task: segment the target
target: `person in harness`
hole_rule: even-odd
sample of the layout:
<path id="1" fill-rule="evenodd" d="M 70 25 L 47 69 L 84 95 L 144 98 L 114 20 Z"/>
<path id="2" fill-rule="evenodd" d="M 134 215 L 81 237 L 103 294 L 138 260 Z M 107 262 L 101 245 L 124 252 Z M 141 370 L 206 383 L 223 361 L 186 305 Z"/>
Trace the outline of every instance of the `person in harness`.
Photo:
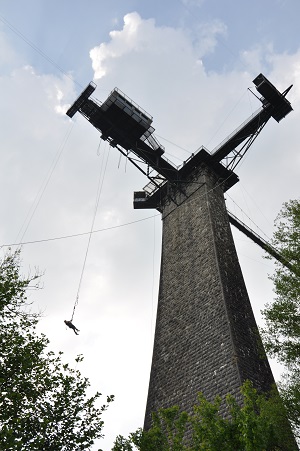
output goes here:
<path id="1" fill-rule="evenodd" d="M 64 322 L 69 328 L 73 330 L 76 335 L 78 335 L 79 330 L 73 325 L 71 321 L 64 320 Z"/>

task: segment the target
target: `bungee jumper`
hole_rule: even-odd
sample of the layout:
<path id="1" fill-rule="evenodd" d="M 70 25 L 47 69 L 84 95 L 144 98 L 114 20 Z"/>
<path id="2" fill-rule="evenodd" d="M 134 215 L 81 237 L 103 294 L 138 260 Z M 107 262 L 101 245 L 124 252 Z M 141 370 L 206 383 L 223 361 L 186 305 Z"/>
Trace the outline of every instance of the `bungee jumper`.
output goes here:
<path id="1" fill-rule="evenodd" d="M 71 321 L 64 320 L 64 322 L 69 328 L 73 330 L 76 335 L 78 335 L 79 329 L 76 328 Z"/>

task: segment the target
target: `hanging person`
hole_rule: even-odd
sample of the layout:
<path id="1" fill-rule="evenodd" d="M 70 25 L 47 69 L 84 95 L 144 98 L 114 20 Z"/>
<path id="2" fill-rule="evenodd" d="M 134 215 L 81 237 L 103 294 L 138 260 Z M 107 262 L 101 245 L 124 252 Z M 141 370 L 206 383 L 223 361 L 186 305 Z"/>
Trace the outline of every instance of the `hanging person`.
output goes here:
<path id="1" fill-rule="evenodd" d="M 73 325 L 71 321 L 64 320 L 64 322 L 67 326 L 73 330 L 76 335 L 78 335 L 79 329 L 78 329 Z"/>

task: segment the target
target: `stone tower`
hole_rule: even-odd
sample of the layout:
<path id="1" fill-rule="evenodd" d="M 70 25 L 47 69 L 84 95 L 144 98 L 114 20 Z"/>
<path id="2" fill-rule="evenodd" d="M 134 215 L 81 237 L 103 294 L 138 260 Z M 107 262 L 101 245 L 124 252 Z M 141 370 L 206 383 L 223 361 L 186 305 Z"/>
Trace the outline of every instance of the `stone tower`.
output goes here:
<path id="1" fill-rule="evenodd" d="M 152 366 L 145 420 L 145 429 L 150 427 L 151 413 L 159 408 L 177 405 L 184 410 L 190 410 L 197 400 L 197 394 L 200 390 L 211 401 L 216 395 L 239 394 L 239 388 L 246 379 L 250 379 L 256 388 L 266 392 L 274 381 L 259 335 L 240 267 L 233 240 L 223 193 L 236 178 L 228 172 L 228 180 L 203 163 L 189 175 L 184 185 L 184 193 L 169 186 L 160 197 L 160 208 L 163 224 L 161 268 L 158 306 Z"/>

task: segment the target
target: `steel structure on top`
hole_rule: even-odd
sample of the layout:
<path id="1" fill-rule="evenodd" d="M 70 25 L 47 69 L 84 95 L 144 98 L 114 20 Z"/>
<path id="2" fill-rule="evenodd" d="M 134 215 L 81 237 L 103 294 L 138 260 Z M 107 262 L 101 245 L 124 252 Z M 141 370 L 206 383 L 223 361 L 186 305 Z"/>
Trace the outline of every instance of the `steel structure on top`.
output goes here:
<path id="1" fill-rule="evenodd" d="M 177 185 L 184 182 L 189 174 L 201 163 L 205 163 L 213 168 L 218 175 L 226 181 L 225 189 L 231 188 L 239 179 L 232 171 L 246 152 L 267 122 L 272 117 L 278 122 L 286 116 L 292 109 L 290 102 L 285 97 L 291 86 L 281 94 L 263 74 L 259 74 L 253 81 L 259 94 L 262 105 L 260 109 L 249 118 L 210 153 L 203 146 L 180 167 L 175 167 L 164 155 L 164 147 L 158 142 L 153 133 L 154 129 L 152 125 L 153 118 L 117 88 L 112 91 L 106 100 L 102 103 L 89 97 L 97 87 L 92 81 L 65 114 L 72 118 L 78 110 L 101 134 L 102 139 L 107 140 L 111 146 L 116 147 L 124 155 L 142 172 L 150 179 L 150 183 L 145 187 L 144 193 L 138 192 L 134 204 L 135 208 L 155 208 L 155 193 L 168 181 Z"/>

